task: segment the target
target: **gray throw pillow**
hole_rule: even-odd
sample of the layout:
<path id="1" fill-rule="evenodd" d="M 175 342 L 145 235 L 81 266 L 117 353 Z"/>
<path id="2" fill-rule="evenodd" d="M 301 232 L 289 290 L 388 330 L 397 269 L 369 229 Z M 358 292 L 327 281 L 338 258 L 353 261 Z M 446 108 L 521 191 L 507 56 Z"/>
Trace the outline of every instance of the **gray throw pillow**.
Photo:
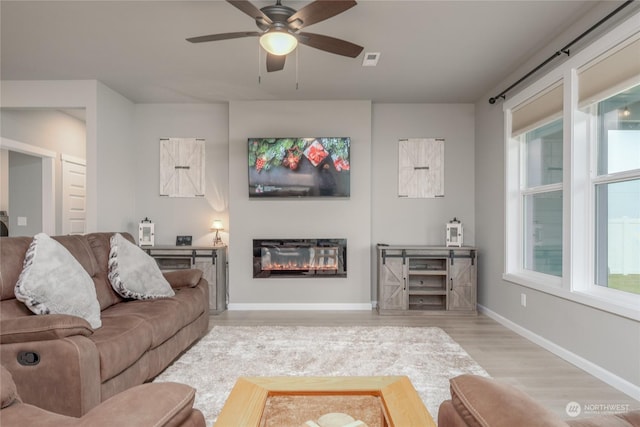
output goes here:
<path id="1" fill-rule="evenodd" d="M 110 240 L 110 250 L 108 266 L 108 277 L 114 290 L 122 297 L 142 300 L 174 296 L 175 294 L 169 283 L 164 277 L 155 260 L 147 254 L 140 248 L 126 239 L 120 233 L 115 233 Z"/>
<path id="2" fill-rule="evenodd" d="M 34 314 L 68 314 L 83 318 L 95 329 L 101 327 L 100 310 L 94 283 L 88 273 L 69 251 L 58 242 L 43 233 L 38 233 L 33 239 L 26 253 L 22 271 L 15 286 L 14 291 L 16 298 L 27 306 Z"/>

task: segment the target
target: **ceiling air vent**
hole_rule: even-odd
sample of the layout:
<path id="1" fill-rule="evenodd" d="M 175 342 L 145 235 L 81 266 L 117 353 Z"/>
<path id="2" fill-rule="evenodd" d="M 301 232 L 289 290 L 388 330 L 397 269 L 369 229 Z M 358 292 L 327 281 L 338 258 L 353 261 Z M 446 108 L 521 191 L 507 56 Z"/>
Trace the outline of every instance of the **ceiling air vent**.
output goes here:
<path id="1" fill-rule="evenodd" d="M 380 53 L 378 52 L 369 52 L 365 53 L 363 61 L 362 66 L 376 66 L 380 57 Z"/>

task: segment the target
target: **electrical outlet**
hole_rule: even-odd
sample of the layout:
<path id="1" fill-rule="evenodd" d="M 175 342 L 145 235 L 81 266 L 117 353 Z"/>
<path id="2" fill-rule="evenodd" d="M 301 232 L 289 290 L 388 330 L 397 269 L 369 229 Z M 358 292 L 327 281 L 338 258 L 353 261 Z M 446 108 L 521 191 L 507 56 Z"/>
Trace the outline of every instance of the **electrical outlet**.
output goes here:
<path id="1" fill-rule="evenodd" d="M 521 305 L 522 307 L 526 307 L 527 305 L 527 297 L 525 293 L 521 293 Z"/>

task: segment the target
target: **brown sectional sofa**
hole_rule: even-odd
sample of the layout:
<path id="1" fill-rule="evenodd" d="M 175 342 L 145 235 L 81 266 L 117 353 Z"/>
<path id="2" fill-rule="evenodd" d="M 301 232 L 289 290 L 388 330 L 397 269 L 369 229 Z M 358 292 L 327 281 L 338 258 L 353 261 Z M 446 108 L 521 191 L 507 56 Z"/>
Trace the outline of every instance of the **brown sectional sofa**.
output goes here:
<path id="1" fill-rule="evenodd" d="M 438 427 L 640 427 L 640 410 L 630 411 L 625 413 L 564 420 L 540 405 L 524 392 L 512 386 L 493 379 L 472 375 L 461 375 L 450 380 L 451 399 L 445 401 L 440 405 L 438 413 Z"/>
<path id="2" fill-rule="evenodd" d="M 83 415 L 100 403 L 122 391 L 150 380 L 162 371 L 179 355 L 208 331 L 208 284 L 198 269 L 164 273 L 175 292 L 175 297 L 151 300 L 125 300 L 113 291 L 107 276 L 111 233 L 93 233 L 82 236 L 54 236 L 80 263 L 93 279 L 101 312 L 102 327 L 95 330 L 82 318 L 66 315 L 35 315 L 21 302 L 15 298 L 14 287 L 22 269 L 25 254 L 32 239 L 27 237 L 5 237 L 0 239 L 0 361 L 11 373 L 23 402 L 57 413 L 78 417 Z M 134 241 L 130 234 L 122 233 L 130 241 Z"/>

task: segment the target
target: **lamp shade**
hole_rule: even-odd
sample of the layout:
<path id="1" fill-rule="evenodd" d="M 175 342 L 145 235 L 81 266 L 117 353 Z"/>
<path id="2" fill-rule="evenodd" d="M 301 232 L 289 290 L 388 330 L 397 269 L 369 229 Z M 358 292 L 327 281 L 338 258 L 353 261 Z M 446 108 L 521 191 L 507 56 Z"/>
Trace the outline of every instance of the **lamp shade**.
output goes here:
<path id="1" fill-rule="evenodd" d="M 298 43 L 296 37 L 283 29 L 273 28 L 260 37 L 260 44 L 268 53 L 279 56 L 286 55 L 293 51 L 297 46 Z"/>
<path id="2" fill-rule="evenodd" d="M 212 222 L 211 229 L 212 230 L 223 230 L 223 225 L 221 220 L 215 220 Z"/>

